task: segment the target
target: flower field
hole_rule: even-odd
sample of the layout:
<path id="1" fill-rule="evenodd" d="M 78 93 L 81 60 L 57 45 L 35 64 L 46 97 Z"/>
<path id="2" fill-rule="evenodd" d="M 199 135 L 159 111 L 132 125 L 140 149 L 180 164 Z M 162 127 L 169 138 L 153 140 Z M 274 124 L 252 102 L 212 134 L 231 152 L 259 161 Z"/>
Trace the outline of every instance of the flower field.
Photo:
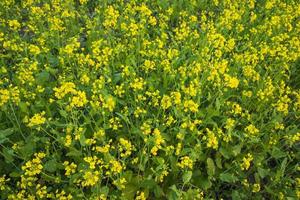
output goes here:
<path id="1" fill-rule="evenodd" d="M 39 200 L 46 199 L 69 200 L 73 199 L 100 200 L 120 199 L 125 200 L 191 200 L 204 199 L 231 200 L 262 199 L 271 200 L 279 199 L 296 200 L 300 198 L 300 6 L 299 0 L 106 0 L 0 0 L 0 199 L 19 200 Z"/>

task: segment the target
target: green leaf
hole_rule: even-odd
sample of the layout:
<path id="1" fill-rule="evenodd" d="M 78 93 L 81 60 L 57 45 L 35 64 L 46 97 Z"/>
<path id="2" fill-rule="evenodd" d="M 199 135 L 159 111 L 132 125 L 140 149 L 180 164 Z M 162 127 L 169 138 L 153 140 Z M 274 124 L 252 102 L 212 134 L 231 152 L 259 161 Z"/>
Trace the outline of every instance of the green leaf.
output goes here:
<path id="1" fill-rule="evenodd" d="M 109 191 L 109 188 L 106 186 L 100 188 L 100 193 L 103 194 L 108 195 Z"/>
<path id="2" fill-rule="evenodd" d="M 47 71 L 43 71 L 37 75 L 36 80 L 37 84 L 42 85 L 48 82 L 50 77 L 50 75 Z"/>
<path id="3" fill-rule="evenodd" d="M 286 153 L 282 151 L 278 148 L 277 147 L 273 147 L 272 154 L 271 152 L 272 157 L 276 158 L 277 159 L 281 158 L 286 156 Z"/>
<path id="4" fill-rule="evenodd" d="M 216 98 L 216 103 L 215 101 L 216 107 L 216 108 L 219 112 L 220 108 L 220 103 L 219 98 Z"/>
<path id="5" fill-rule="evenodd" d="M 214 162 L 211 158 L 207 158 L 207 173 L 210 177 L 214 176 L 215 172 L 215 166 Z"/>
<path id="6" fill-rule="evenodd" d="M 26 103 L 25 102 L 21 102 L 19 103 L 19 107 L 21 111 L 21 112 L 26 113 L 30 112 L 28 111 L 28 107 Z"/>
<path id="7" fill-rule="evenodd" d="M 240 155 L 241 149 L 242 146 L 241 145 L 237 145 L 233 147 L 232 152 L 234 156 L 237 156 L 239 153 Z"/>
<path id="8" fill-rule="evenodd" d="M 144 188 L 150 189 L 154 188 L 157 184 L 156 184 L 155 180 L 151 179 L 146 179 L 139 185 Z"/>
<path id="9" fill-rule="evenodd" d="M 160 186 L 156 185 L 154 189 L 154 194 L 156 198 L 158 198 L 162 196 L 164 194 L 162 188 Z"/>
<path id="10" fill-rule="evenodd" d="M 25 145 L 20 148 L 20 152 L 22 156 L 22 157 L 24 160 L 28 160 L 32 155 L 35 151 L 36 146 L 35 137 L 28 137 L 28 140 Z"/>
<path id="11" fill-rule="evenodd" d="M 15 128 L 7 128 L 9 129 L 1 130 L 0 131 L 0 144 L 6 142 L 4 141 L 8 140 L 8 135 L 9 137 L 12 133 L 13 135 L 14 129 Z"/>
<path id="12" fill-rule="evenodd" d="M 47 161 L 44 166 L 44 169 L 49 172 L 55 172 L 57 169 L 57 164 L 58 164 L 56 160 L 54 159 Z"/>
<path id="13" fill-rule="evenodd" d="M 173 186 L 169 187 L 170 189 L 167 195 L 168 196 L 168 200 L 178 200 L 180 197 L 180 192 L 175 185 L 171 185 Z"/>
<path id="14" fill-rule="evenodd" d="M 287 165 L 287 158 L 285 158 L 281 164 L 281 168 L 280 169 L 282 173 L 283 175 L 285 170 L 285 169 Z"/>
<path id="15" fill-rule="evenodd" d="M 221 154 L 218 152 L 216 156 L 216 164 L 219 169 L 222 169 L 222 161 Z"/>
<path id="16" fill-rule="evenodd" d="M 220 147 L 219 152 L 220 150 L 220 152 L 224 158 L 229 159 L 230 158 L 230 154 L 228 150 L 226 148 Z"/>
<path id="17" fill-rule="evenodd" d="M 209 181 L 208 177 L 202 176 L 198 178 L 196 184 L 200 186 L 202 189 L 206 190 L 210 188 L 211 188 L 212 184 L 210 180 Z"/>
<path id="18" fill-rule="evenodd" d="M 242 199 L 241 193 L 237 190 L 234 190 L 231 195 L 232 195 L 232 199 L 234 200 L 238 200 Z"/>
<path id="19" fill-rule="evenodd" d="M 192 171 L 186 171 L 183 175 L 182 177 L 184 184 L 188 183 L 191 179 L 192 177 L 192 173 L 193 175 Z"/>
<path id="20" fill-rule="evenodd" d="M 68 116 L 68 113 L 64 110 L 59 110 L 60 115 L 65 118 L 69 117 Z"/>
<path id="21" fill-rule="evenodd" d="M 128 124 L 130 124 L 130 122 L 128 118 L 120 113 L 116 112 L 116 116 L 117 115 Z"/>
<path id="22" fill-rule="evenodd" d="M 225 182 L 232 183 L 237 181 L 238 179 L 235 175 L 228 173 L 221 173 L 220 176 L 220 180 L 224 181 Z"/>
<path id="23" fill-rule="evenodd" d="M 122 193 L 126 200 L 127 199 L 133 199 L 136 193 L 139 188 L 136 186 L 131 184 L 127 184 L 123 192 L 124 193 Z"/>
<path id="24" fill-rule="evenodd" d="M 84 133 L 81 133 L 80 136 L 79 141 L 81 146 L 85 146 L 87 144 L 85 143 L 86 139 Z"/>
<path id="25" fill-rule="evenodd" d="M 23 174 L 20 172 L 14 171 L 10 173 L 9 176 L 15 178 L 19 177 Z"/>
<path id="26" fill-rule="evenodd" d="M 66 156 L 71 157 L 80 157 L 82 155 L 81 151 L 78 150 L 74 148 L 70 149 L 69 151 L 66 155 Z"/>
<path id="27" fill-rule="evenodd" d="M 257 168 L 259 176 L 262 178 L 266 177 L 269 173 L 268 170 L 258 167 L 258 170 Z"/>
<path id="28" fill-rule="evenodd" d="M 6 164 L 7 163 L 12 163 L 14 160 L 14 156 L 13 158 L 14 155 L 14 151 L 12 149 L 8 149 L 7 148 L 3 149 L 2 154 L 4 156 Z"/>

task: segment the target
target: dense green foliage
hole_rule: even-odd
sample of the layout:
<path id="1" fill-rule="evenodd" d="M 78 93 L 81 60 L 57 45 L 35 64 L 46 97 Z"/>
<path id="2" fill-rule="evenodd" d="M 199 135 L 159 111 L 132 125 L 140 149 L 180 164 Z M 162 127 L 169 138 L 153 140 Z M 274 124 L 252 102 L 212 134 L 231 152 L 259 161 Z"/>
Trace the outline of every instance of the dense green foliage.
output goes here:
<path id="1" fill-rule="evenodd" d="M 76 199 L 134 199 L 138 200 L 153 199 L 192 199 L 300 199 L 299 157 L 300 121 L 300 6 L 298 0 L 144 0 L 0 0 L 0 199 L 57 199 L 61 200 Z"/>

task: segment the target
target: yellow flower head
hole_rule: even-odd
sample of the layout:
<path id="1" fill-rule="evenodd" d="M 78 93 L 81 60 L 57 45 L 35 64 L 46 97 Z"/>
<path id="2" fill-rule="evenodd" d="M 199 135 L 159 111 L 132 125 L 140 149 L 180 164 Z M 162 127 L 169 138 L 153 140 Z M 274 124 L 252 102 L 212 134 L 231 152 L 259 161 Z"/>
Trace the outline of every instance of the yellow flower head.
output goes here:
<path id="1" fill-rule="evenodd" d="M 46 122 L 46 118 L 44 117 L 45 113 L 45 111 L 43 111 L 43 112 L 35 114 L 32 118 L 29 119 L 29 123 L 27 125 L 28 127 L 32 127 L 44 124 Z"/>

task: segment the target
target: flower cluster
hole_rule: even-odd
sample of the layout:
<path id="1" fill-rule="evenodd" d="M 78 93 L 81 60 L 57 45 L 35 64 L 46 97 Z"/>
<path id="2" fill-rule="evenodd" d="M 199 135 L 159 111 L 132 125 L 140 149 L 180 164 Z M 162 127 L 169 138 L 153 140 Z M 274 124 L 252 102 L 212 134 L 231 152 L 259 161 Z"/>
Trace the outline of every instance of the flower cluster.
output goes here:
<path id="1" fill-rule="evenodd" d="M 0 199 L 56 199 L 60 200 L 79 199 L 231 199 L 300 199 L 299 158 L 300 126 L 300 22 L 300 6 L 297 0 L 282 1 L 278 0 L 189 0 L 172 1 L 168 0 L 117 0 L 113 1 L 75 0 L 0 0 Z"/>

